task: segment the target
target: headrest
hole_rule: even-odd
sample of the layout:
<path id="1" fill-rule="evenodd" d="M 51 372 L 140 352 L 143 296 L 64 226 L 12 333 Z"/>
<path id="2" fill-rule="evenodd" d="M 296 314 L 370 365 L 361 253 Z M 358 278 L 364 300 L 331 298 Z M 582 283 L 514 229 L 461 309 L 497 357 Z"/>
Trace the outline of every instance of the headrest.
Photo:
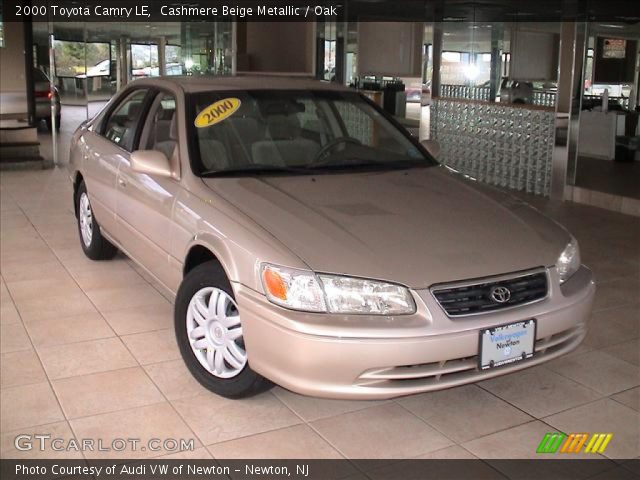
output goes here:
<path id="1" fill-rule="evenodd" d="M 136 103 L 133 103 L 129 104 L 129 107 L 127 113 L 127 119 L 131 121 L 135 121 L 138 117 L 141 111 L 142 105 L 141 101 Z"/>
<path id="2" fill-rule="evenodd" d="M 178 114 L 177 116 L 174 110 L 171 120 L 169 131 L 169 139 L 172 140 L 178 140 L 178 124 L 177 120 Z"/>
<path id="3" fill-rule="evenodd" d="M 252 143 L 263 139 L 264 137 L 265 126 L 263 122 L 258 122 L 256 118 L 252 117 L 239 117 L 233 116 L 224 121 L 232 125 L 238 135 L 245 139 L 247 143 Z"/>
<path id="4" fill-rule="evenodd" d="M 160 120 L 171 120 L 173 117 L 175 110 L 176 109 L 163 108 L 161 104 L 158 109 L 157 119 Z"/>
<path id="5" fill-rule="evenodd" d="M 305 106 L 303 103 L 291 100 L 273 100 L 275 101 L 265 102 L 261 107 L 263 116 L 280 115 L 292 115 L 297 113 L 301 113 L 305 111 Z"/>
<path id="6" fill-rule="evenodd" d="M 293 115 L 272 115 L 267 117 L 267 126 L 272 140 L 289 140 L 299 137 L 301 128 L 297 116 Z"/>
<path id="7" fill-rule="evenodd" d="M 312 132 L 322 134 L 326 134 L 327 132 L 321 120 L 317 119 L 306 120 L 303 126 L 304 129 Z"/>

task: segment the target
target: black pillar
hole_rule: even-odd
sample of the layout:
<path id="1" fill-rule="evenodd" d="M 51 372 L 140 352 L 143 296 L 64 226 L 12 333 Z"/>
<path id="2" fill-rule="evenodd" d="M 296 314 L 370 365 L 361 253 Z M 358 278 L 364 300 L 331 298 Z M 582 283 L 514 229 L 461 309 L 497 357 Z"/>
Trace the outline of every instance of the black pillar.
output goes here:
<path id="1" fill-rule="evenodd" d="M 34 86 L 33 67 L 34 63 L 33 58 L 33 27 L 31 18 L 27 18 L 23 23 L 24 35 L 25 74 L 26 91 L 28 114 L 28 122 L 30 126 L 35 126 L 35 109 Z"/>

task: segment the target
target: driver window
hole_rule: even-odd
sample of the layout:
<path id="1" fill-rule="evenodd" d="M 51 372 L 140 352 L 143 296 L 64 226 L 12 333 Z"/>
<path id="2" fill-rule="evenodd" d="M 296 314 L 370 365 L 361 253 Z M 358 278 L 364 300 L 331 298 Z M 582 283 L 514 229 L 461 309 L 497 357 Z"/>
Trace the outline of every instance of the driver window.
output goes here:
<path id="1" fill-rule="evenodd" d="M 104 130 L 104 136 L 111 141 L 130 152 L 132 149 L 136 130 L 140 119 L 145 98 L 147 94 L 147 90 L 137 90 L 121 103 L 111 114 L 107 120 Z"/>

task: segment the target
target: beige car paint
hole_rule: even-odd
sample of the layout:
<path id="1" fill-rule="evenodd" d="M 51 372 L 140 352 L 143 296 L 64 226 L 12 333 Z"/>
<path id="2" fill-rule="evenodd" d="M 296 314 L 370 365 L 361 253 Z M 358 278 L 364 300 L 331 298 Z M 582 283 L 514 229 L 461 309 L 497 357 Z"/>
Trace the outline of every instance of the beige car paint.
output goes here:
<path id="1" fill-rule="evenodd" d="M 83 175 L 101 231 L 174 294 L 181 283 L 185 260 L 193 247 L 207 248 L 218 258 L 232 283 L 240 310 L 250 367 L 280 385 L 302 393 L 341 398 L 386 398 L 467 383 L 531 366 L 575 349 L 586 333 L 586 325 L 595 289 L 590 271 L 584 267 L 561 287 L 553 265 L 570 238 L 569 233 L 536 210 L 499 191 L 467 181 L 443 167 L 401 171 L 330 175 L 282 177 L 200 179 L 192 173 L 188 159 L 183 92 L 223 89 L 341 89 L 335 85 L 306 80 L 240 77 L 206 78 L 182 77 L 136 80 L 126 90 L 152 85 L 175 95 L 178 115 L 178 147 L 172 160 L 173 177 L 161 177 L 132 171 L 128 152 L 98 135 L 95 130 L 106 109 L 75 133 L 70 166 L 72 181 Z M 318 271 L 387 280 L 410 287 L 418 309 L 415 314 L 396 316 L 314 314 L 288 310 L 267 302 L 258 273 L 262 262 Z M 404 365 L 442 364 L 478 354 L 478 330 L 529 318 L 536 318 L 538 344 L 566 334 L 567 340 L 554 350 L 511 366 L 430 380 L 418 378 L 391 381 L 366 373 Z M 498 275 L 544 267 L 548 274 L 550 292 L 547 298 L 534 304 L 470 318 L 449 319 L 428 290 L 433 284 Z"/>
<path id="2" fill-rule="evenodd" d="M 227 179 L 204 179 L 205 183 L 252 218 L 284 243 L 314 271 L 346 274 L 386 280 L 415 288 L 425 288 L 435 283 L 482 277 L 554 264 L 570 237 L 563 229 L 528 207 L 505 208 L 443 168 L 427 168 L 403 171 L 355 173 L 347 175 L 242 178 L 234 181 Z"/>
<path id="3" fill-rule="evenodd" d="M 83 136 L 77 143 L 76 149 L 72 149 L 70 156 L 70 164 L 74 166 L 77 162 L 84 167 L 82 173 L 92 185 L 90 196 L 92 208 L 96 216 L 101 219 L 101 224 L 106 231 L 116 234 L 117 230 L 117 224 L 115 215 L 116 207 L 116 185 L 118 168 L 126 153 L 111 142 L 93 134 L 89 145 L 87 136 Z"/>

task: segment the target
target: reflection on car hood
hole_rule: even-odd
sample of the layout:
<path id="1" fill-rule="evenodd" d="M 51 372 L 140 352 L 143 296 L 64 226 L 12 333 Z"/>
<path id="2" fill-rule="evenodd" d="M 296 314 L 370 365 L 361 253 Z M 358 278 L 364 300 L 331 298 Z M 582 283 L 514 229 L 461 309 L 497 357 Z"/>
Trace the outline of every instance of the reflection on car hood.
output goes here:
<path id="1" fill-rule="evenodd" d="M 402 171 L 335 174 L 308 176 L 274 176 L 204 179 L 207 185 L 241 210 L 286 245 L 313 270 L 389 280 L 417 288 L 426 287 L 435 283 L 473 278 L 518 271 L 540 266 L 552 266 L 569 239 L 564 229 L 523 203 L 495 190 L 472 185 L 443 168 L 435 167 Z"/>

